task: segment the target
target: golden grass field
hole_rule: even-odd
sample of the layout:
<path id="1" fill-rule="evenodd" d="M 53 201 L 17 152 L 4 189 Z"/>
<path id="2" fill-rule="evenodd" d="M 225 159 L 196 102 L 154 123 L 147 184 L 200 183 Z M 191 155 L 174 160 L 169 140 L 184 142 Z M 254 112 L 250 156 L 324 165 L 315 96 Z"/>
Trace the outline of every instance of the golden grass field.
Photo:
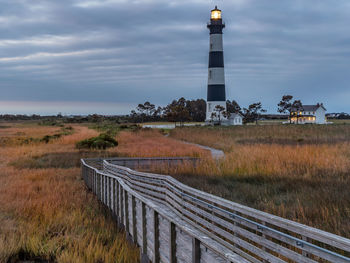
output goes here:
<path id="1" fill-rule="evenodd" d="M 46 168 L 36 167 L 34 157 L 46 155 L 51 164 L 59 163 L 63 167 L 71 162 L 72 157 L 79 161 L 79 154 L 73 144 L 82 139 L 95 136 L 97 132 L 81 126 L 74 126 L 74 133 L 49 143 L 31 143 L 22 145 L 0 144 L 0 262 L 20 262 L 20 260 L 45 260 L 52 262 L 138 262 L 139 250 L 126 242 L 124 233 L 119 232 L 113 220 L 90 192 L 86 189 L 80 176 L 80 168 L 73 165 L 68 165 L 69 168 L 51 168 L 49 163 Z M 38 137 L 57 132 L 58 128 L 23 124 L 6 124 L 13 128 L 0 128 L 0 136 L 12 138 L 20 137 Z M 29 161 L 20 161 L 33 159 L 32 169 L 26 168 Z M 90 155 L 101 155 L 97 152 Z M 51 160 L 49 154 L 53 154 Z"/>
<path id="2" fill-rule="evenodd" d="M 224 159 L 217 163 L 212 160 L 203 160 L 201 165 L 195 168 L 191 167 L 183 167 L 169 172 L 180 180 L 193 186 L 242 204 L 334 233 L 350 238 L 350 125 L 304 126 L 274 126 L 248 126 L 224 128 L 210 128 L 206 127 L 198 128 L 184 128 L 172 130 L 171 137 L 201 144 L 224 150 L 226 155 Z"/>
<path id="3" fill-rule="evenodd" d="M 139 250 L 126 242 L 125 234 L 117 229 L 115 223 L 95 197 L 85 187 L 80 174 L 80 157 L 127 156 L 161 156 L 168 155 L 175 156 L 187 155 L 198 156 L 206 153 L 194 146 L 186 145 L 176 140 L 165 138 L 157 132 L 151 130 L 138 132 L 122 132 L 118 135 L 119 147 L 104 151 L 78 151 L 75 147 L 75 143 L 81 140 L 96 136 L 98 132 L 85 126 L 71 125 L 74 133 L 52 140 L 48 144 L 39 140 L 45 135 L 53 135 L 61 132 L 61 127 L 40 126 L 35 123 L 0 123 L 0 262 L 19 262 L 19 260 L 46 260 L 50 262 L 139 262 Z M 27 140 L 33 138 L 38 140 Z"/>
<path id="4" fill-rule="evenodd" d="M 86 189 L 80 175 L 79 161 L 81 157 L 127 156 L 132 157 L 185 156 L 202 157 L 201 164 L 195 167 L 189 164 L 174 168 L 159 167 L 154 171 L 170 174 L 182 182 L 203 190 L 246 205 L 334 233 L 350 237 L 350 138 L 350 125 L 308 126 L 288 126 L 275 125 L 232 127 L 228 128 L 212 127 L 196 127 L 178 128 L 170 132 L 170 137 L 166 137 L 160 131 L 147 129 L 119 131 L 117 135 L 118 147 L 103 151 L 79 151 L 74 147 L 77 141 L 99 135 L 96 130 L 90 129 L 85 125 L 72 125 L 73 132 L 45 143 L 40 140 L 43 136 L 63 132 L 61 127 L 40 126 L 35 123 L 0 123 L 0 262 L 16 262 L 20 259 L 43 259 L 52 262 L 138 262 L 139 250 L 126 242 L 124 233 L 118 230 L 113 220 L 92 194 Z M 181 143 L 180 139 L 214 147 L 225 151 L 226 157 L 222 160 L 216 161 L 209 157 L 210 153 L 195 146 Z M 39 140 L 25 140 L 33 136 Z"/>

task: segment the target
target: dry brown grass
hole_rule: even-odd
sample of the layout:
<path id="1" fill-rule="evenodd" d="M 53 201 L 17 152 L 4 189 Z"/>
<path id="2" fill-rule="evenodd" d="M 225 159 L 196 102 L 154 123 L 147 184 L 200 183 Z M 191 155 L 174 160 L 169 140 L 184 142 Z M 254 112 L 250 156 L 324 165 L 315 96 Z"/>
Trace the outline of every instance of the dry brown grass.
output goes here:
<path id="1" fill-rule="evenodd" d="M 119 145 L 117 148 L 117 152 L 124 156 L 135 157 L 160 157 L 169 156 L 167 157 L 184 156 L 198 157 L 202 156 L 207 155 L 207 151 L 201 149 L 195 146 L 183 143 L 177 140 L 170 138 L 164 137 L 159 131 L 155 130 L 144 129 L 139 131 L 129 132 L 121 132 L 117 137 Z"/>
<path id="2" fill-rule="evenodd" d="M 350 166 L 350 126 L 346 125 L 330 126 L 252 126 L 225 128 L 188 128 L 176 129 L 171 132 L 172 137 L 222 149 L 226 152 L 226 158 L 217 162 L 210 159 L 203 160 L 201 164 L 195 168 L 189 165 L 156 172 L 169 173 L 186 183 L 195 187 L 243 204 L 293 220 L 347 237 L 350 237 Z"/>
<path id="3" fill-rule="evenodd" d="M 80 168 L 57 169 L 53 168 L 39 169 L 17 169 L 9 164 L 19 159 L 55 153 L 77 153 L 73 145 L 78 141 L 95 135 L 98 133 L 85 127 L 75 126 L 75 133 L 49 143 L 31 144 L 19 146 L 0 147 L 0 262 L 17 262 L 19 257 L 35 259 L 36 258 L 60 262 L 138 262 L 139 250 L 131 246 L 126 242 L 124 233 L 119 232 L 113 220 L 90 192 L 87 191 L 80 176 Z M 52 131 L 51 127 L 42 126 L 26 127 L 26 136 L 33 136 L 37 134 L 47 134 Z M 21 130 L 14 129 L 10 135 L 16 137 Z"/>
<path id="4" fill-rule="evenodd" d="M 0 137 L 12 137 L 25 136 L 29 136 L 35 138 L 39 138 L 43 136 L 48 134 L 51 135 L 58 131 L 60 129 L 59 127 L 41 126 L 34 124 L 14 123 L 8 124 L 10 123 L 1 123 L 1 126 L 7 127 L 0 130 Z"/>

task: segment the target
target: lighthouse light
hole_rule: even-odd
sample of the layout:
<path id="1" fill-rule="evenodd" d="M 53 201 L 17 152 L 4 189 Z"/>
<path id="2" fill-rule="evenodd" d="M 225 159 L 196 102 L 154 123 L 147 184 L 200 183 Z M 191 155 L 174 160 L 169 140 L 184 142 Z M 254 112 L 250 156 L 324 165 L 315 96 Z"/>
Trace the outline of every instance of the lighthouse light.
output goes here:
<path id="1" fill-rule="evenodd" d="M 212 10 L 211 15 L 211 19 L 221 19 L 221 11 L 217 9 L 213 9 L 215 10 Z"/>

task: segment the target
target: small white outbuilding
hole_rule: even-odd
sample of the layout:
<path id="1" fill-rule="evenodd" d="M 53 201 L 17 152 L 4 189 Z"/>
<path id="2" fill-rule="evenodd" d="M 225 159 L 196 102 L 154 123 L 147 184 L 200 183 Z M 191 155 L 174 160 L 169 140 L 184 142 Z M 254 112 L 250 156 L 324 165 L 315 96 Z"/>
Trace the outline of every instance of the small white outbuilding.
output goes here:
<path id="1" fill-rule="evenodd" d="M 223 125 L 230 126 L 238 125 L 242 125 L 243 123 L 243 116 L 239 113 L 231 113 L 229 118 L 223 122 Z"/>

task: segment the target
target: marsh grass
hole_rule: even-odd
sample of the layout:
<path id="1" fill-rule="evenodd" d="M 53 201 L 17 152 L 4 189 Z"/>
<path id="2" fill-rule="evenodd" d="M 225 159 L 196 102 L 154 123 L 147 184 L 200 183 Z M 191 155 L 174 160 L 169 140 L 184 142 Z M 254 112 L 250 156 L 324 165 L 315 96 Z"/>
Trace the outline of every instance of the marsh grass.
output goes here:
<path id="1" fill-rule="evenodd" d="M 43 128 L 38 130 L 36 126 L 30 128 L 26 127 L 25 128 L 11 129 L 5 133 L 0 133 L 0 146 L 4 147 L 7 146 L 15 146 L 28 145 L 44 143 L 48 143 L 58 139 L 64 136 L 70 135 L 74 133 L 74 128 L 71 126 L 63 126 L 58 130 L 52 131 L 51 129 L 47 129 L 49 134 L 42 135 L 41 134 L 44 129 Z M 39 133 L 41 136 L 39 138 Z M 29 135 L 26 134 L 31 134 Z"/>
<path id="2" fill-rule="evenodd" d="M 112 153 L 104 151 L 82 151 L 78 152 L 69 152 L 47 153 L 42 155 L 24 158 L 19 158 L 9 164 L 19 169 L 32 169 L 55 168 L 60 168 L 64 169 L 76 167 L 80 167 L 82 158 L 94 158 L 98 157 L 105 158 L 116 157 L 120 156 L 116 153 Z"/>
<path id="3" fill-rule="evenodd" d="M 97 132 L 81 126 L 74 126 L 75 133 L 61 137 L 47 144 L 11 145 L 0 148 L 0 262 L 36 261 L 55 262 L 138 262 L 139 250 L 128 243 L 125 238 L 125 234 L 118 230 L 114 221 L 92 193 L 87 190 L 81 178 L 80 169 L 76 166 L 78 158 L 84 154 L 74 149 L 76 142 L 96 135 Z M 42 134 L 47 134 L 53 130 L 50 126 L 27 126 L 24 131 L 29 136 L 35 136 L 35 132 Z M 27 158 L 37 159 L 38 163 L 29 168 L 20 164 L 19 160 Z M 21 129 L 12 129 L 10 136 L 15 138 L 18 132 L 23 132 Z M 22 169 L 12 166 L 16 162 Z M 87 155 L 99 154 L 94 152 Z"/>
<path id="4" fill-rule="evenodd" d="M 162 157 L 166 156 L 171 157 L 198 157 L 207 155 L 208 151 L 199 148 L 195 146 L 186 144 L 174 139 L 165 137 L 159 130 L 145 129 L 137 130 L 132 132 L 128 131 L 121 132 L 117 137 L 119 144 L 116 151 L 122 156 L 135 157 Z"/>
<path id="5" fill-rule="evenodd" d="M 311 145 L 342 143 L 340 142 L 350 142 L 350 125 L 255 125 L 253 126 L 214 127 L 184 127 L 171 130 L 170 136 L 177 139 L 194 142 L 223 150 L 224 151 L 229 152 L 238 144 L 261 144 L 296 145 L 312 144 Z"/>
<path id="6" fill-rule="evenodd" d="M 141 129 L 141 128 L 139 125 L 135 124 L 118 124 L 114 122 L 106 121 L 102 121 L 104 122 L 96 123 L 88 125 L 89 128 L 94 129 L 100 132 L 105 133 L 106 133 L 112 136 L 116 136 L 120 131 L 133 131 Z"/>
<path id="7" fill-rule="evenodd" d="M 200 165 L 195 166 L 187 165 L 153 170 L 156 172 L 170 174 L 181 181 L 194 187 L 242 204 L 334 233 L 350 238 L 350 166 L 350 125 L 306 126 L 275 126 L 250 126 L 223 128 L 217 127 L 213 128 L 203 127 L 184 128 L 172 130 L 171 137 L 205 145 L 224 150 L 226 155 L 224 159 L 216 161 L 209 158 L 202 160 Z"/>

